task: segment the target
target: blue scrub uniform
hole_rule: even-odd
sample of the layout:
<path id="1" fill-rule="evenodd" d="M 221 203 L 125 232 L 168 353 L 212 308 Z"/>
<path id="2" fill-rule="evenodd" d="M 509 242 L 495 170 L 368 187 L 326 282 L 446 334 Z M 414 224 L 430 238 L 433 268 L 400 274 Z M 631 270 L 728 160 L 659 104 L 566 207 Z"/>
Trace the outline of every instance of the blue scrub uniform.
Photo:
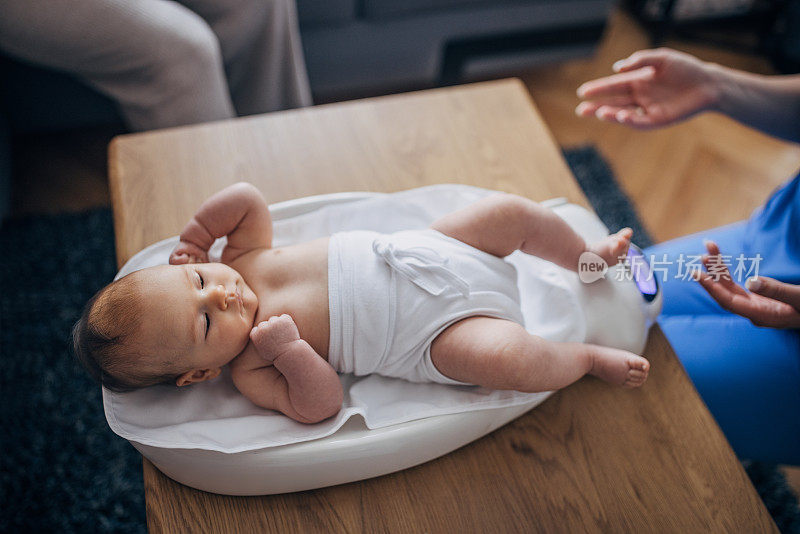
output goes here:
<path id="1" fill-rule="evenodd" d="M 800 465 L 800 331 L 756 327 L 749 320 L 723 310 L 696 281 L 679 279 L 690 261 L 705 252 L 703 238 L 718 242 L 722 255 L 731 255 L 729 262 L 734 278 L 738 283 L 736 268 L 742 276 L 752 276 L 756 263 L 759 274 L 794 284 L 800 284 L 800 174 L 775 192 L 763 207 L 759 208 L 748 220 L 656 245 L 646 250 L 647 257 L 651 260 L 663 289 L 664 307 L 659 323 L 701 395 L 739 457 L 769 462 Z"/>

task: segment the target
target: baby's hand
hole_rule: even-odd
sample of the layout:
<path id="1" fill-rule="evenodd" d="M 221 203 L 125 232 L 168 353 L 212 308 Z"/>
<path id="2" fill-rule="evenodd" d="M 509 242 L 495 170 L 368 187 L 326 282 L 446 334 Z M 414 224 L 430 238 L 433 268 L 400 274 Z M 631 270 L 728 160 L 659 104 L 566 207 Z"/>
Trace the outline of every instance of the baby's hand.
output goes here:
<path id="1" fill-rule="evenodd" d="M 263 321 L 251 330 L 250 338 L 261 356 L 265 359 L 271 362 L 286 351 L 295 342 L 300 340 L 299 332 L 296 325 L 291 316 L 287 314 L 270 317 L 267 321 Z"/>
<path id="2" fill-rule="evenodd" d="M 172 252 L 169 259 L 169 263 L 173 265 L 178 265 L 190 263 L 208 263 L 208 252 L 196 245 L 185 241 L 181 241 Z"/>

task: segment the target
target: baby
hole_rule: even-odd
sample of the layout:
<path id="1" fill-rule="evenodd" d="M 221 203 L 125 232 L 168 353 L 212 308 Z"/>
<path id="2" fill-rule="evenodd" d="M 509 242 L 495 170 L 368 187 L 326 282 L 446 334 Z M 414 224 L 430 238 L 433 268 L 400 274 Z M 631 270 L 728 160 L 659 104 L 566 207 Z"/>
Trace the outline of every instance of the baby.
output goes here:
<path id="1" fill-rule="evenodd" d="M 139 270 L 105 287 L 89 301 L 74 330 L 74 349 L 79 359 L 102 384 L 111 390 L 124 391 L 168 382 L 183 386 L 215 378 L 227 363 L 236 388 L 256 405 L 279 411 L 297 421 L 313 424 L 339 412 L 344 397 L 337 372 L 374 373 L 417 381 L 479 385 L 489 388 L 536 392 L 564 388 L 588 373 L 619 386 L 638 387 L 644 383 L 650 366 L 646 359 L 625 351 L 579 343 L 557 343 L 529 334 L 523 327 L 514 266 L 502 259 L 518 249 L 575 271 L 581 254 L 591 250 L 613 266 L 628 248 L 633 231 L 625 229 L 589 246 L 558 216 L 528 199 L 508 194 L 493 195 L 435 221 L 429 229 L 385 235 L 366 231 L 347 232 L 291 246 L 272 248 L 272 227 L 269 209 L 261 193 L 251 185 L 240 182 L 210 197 L 185 227 L 167 265 Z M 208 263 L 208 250 L 216 238 L 228 236 L 220 263 Z"/>

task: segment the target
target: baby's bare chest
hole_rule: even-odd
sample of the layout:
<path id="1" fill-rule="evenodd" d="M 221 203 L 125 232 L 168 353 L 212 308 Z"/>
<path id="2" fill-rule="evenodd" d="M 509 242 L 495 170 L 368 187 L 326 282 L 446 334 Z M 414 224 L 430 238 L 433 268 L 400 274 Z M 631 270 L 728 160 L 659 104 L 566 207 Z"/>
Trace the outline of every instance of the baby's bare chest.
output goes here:
<path id="1" fill-rule="evenodd" d="M 308 342 L 318 354 L 327 358 L 329 335 L 328 296 L 328 238 L 276 249 L 265 249 L 242 257 L 235 267 L 258 298 L 259 307 L 256 316 L 255 324 L 276 315 L 289 314 L 294 320 L 298 328 L 301 338 Z"/>

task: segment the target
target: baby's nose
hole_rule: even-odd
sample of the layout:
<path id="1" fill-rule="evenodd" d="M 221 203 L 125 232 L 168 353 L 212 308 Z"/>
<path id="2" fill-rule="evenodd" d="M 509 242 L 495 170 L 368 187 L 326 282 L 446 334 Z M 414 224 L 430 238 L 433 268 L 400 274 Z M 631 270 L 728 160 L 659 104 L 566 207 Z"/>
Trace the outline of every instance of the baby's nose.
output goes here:
<path id="1" fill-rule="evenodd" d="M 227 310 L 228 304 L 232 297 L 235 298 L 235 293 L 226 291 L 226 289 L 223 285 L 219 285 L 214 288 L 211 295 L 214 304 L 222 310 Z"/>

